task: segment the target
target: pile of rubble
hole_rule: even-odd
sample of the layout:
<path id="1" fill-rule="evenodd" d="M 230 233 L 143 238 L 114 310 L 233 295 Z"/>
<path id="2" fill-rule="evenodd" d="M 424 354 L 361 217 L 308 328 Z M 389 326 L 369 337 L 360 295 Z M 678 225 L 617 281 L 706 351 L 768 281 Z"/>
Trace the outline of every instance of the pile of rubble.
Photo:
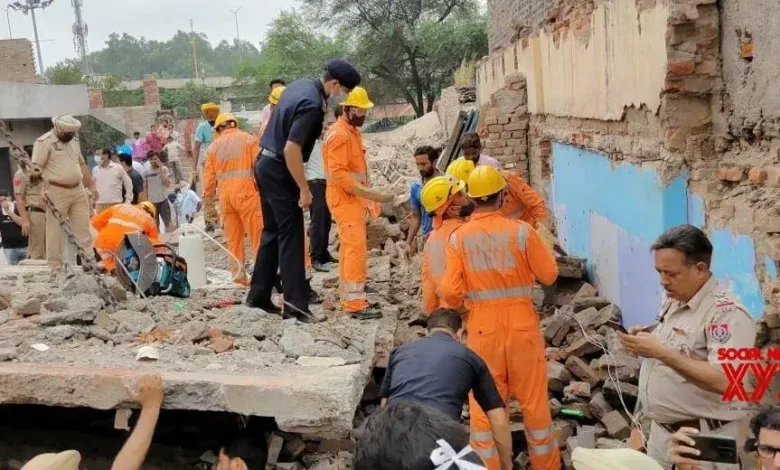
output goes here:
<path id="1" fill-rule="evenodd" d="M 599 297 L 595 288 L 587 283 L 581 283 L 581 287 L 573 294 L 558 294 L 554 304 L 542 308 L 553 311 L 541 321 L 541 326 L 547 346 L 546 353 L 550 405 L 567 469 L 571 467 L 571 452 L 575 447 L 608 448 L 628 447 L 626 443 L 631 434 L 632 422 L 626 410 L 633 412 L 638 393 L 639 359 L 624 350 L 616 333 L 622 328 L 620 309 L 605 298 Z M 522 454 L 519 459 L 528 459 L 527 454 Z"/>

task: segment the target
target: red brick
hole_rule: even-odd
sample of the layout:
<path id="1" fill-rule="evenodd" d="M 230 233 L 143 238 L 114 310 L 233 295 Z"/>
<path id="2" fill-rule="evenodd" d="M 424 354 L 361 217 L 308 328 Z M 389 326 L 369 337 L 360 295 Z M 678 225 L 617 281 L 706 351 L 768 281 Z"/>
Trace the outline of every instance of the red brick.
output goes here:
<path id="1" fill-rule="evenodd" d="M 504 131 L 504 126 L 502 125 L 492 125 L 487 127 L 490 133 L 499 133 Z"/>
<path id="2" fill-rule="evenodd" d="M 724 181 L 735 182 L 739 182 L 743 180 L 745 175 L 744 169 L 739 167 L 725 167 L 719 169 L 719 178 Z"/>
<path id="3" fill-rule="evenodd" d="M 503 127 L 507 131 L 522 131 L 527 129 L 528 128 L 528 124 L 529 123 L 520 121 L 521 122 L 512 122 Z"/>
<path id="4" fill-rule="evenodd" d="M 715 75 L 718 71 L 718 63 L 716 59 L 708 59 L 700 62 L 696 64 L 695 73 L 705 75 Z"/>
<path id="5" fill-rule="evenodd" d="M 744 59 L 752 59 L 753 57 L 753 45 L 752 41 L 750 42 L 742 43 L 741 46 L 741 57 Z"/>
<path id="6" fill-rule="evenodd" d="M 695 74 L 695 63 L 691 60 L 682 60 L 680 61 L 673 61 L 668 63 L 667 68 L 667 76 L 672 77 L 676 77 L 689 76 Z"/>
<path id="7" fill-rule="evenodd" d="M 751 168 L 748 173 L 748 179 L 749 183 L 756 185 L 760 185 L 766 182 L 768 175 L 766 170 L 761 168 Z"/>
<path id="8" fill-rule="evenodd" d="M 36 64 L 33 55 L 32 43 L 26 39 L 5 39 L 0 41 L 0 64 L 4 64 L 0 69 L 0 82 L 15 82 L 36 83 L 38 79 L 36 73 Z"/>
<path id="9" fill-rule="evenodd" d="M 501 138 L 501 134 L 499 133 L 491 133 L 488 135 L 488 139 L 491 140 L 497 140 Z"/>
<path id="10" fill-rule="evenodd" d="M 512 138 L 515 139 L 524 139 L 527 135 L 528 134 L 524 131 L 515 131 L 511 133 Z"/>
<path id="11" fill-rule="evenodd" d="M 217 354 L 225 352 L 233 349 L 233 340 L 227 337 L 221 337 L 211 342 L 210 348 Z"/>
<path id="12" fill-rule="evenodd" d="M 667 80 L 664 85 L 664 91 L 672 93 L 682 92 L 687 91 L 687 87 L 685 83 L 679 80 Z"/>
<path id="13" fill-rule="evenodd" d="M 512 137 L 512 132 L 508 131 L 505 131 L 501 133 L 501 138 L 504 139 L 511 139 Z"/>

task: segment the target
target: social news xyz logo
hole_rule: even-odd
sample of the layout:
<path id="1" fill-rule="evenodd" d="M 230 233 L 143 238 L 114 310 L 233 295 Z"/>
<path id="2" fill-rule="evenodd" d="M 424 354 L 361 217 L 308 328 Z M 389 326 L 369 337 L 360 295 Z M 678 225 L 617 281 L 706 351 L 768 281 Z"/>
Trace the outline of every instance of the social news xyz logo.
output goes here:
<path id="1" fill-rule="evenodd" d="M 722 401 L 761 402 L 775 374 L 780 368 L 780 348 L 770 348 L 764 351 L 759 348 L 719 348 L 718 353 L 718 359 L 729 382 L 728 386 L 722 397 Z M 744 387 L 744 381 L 749 371 L 756 379 L 755 388 L 749 393 Z"/>

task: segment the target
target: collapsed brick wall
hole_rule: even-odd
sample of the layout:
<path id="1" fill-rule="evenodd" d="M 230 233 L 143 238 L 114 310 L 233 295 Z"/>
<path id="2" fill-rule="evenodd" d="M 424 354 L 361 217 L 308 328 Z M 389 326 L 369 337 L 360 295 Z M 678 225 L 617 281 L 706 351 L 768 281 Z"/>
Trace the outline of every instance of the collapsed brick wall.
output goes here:
<path id="1" fill-rule="evenodd" d="M 529 122 L 527 106 L 527 94 L 525 78 L 520 73 L 507 77 L 507 87 L 494 93 L 483 127 L 488 131 L 481 134 L 487 136 L 484 144 L 485 152 L 499 160 L 503 167 L 509 169 L 514 169 L 527 179 L 529 175 L 527 137 Z"/>
<path id="2" fill-rule="evenodd" d="M 0 76 L 0 82 L 11 82 L 38 83 L 38 78 L 36 72 L 36 67 L 33 54 L 32 43 L 25 39 L 9 39 L 0 41 Z"/>

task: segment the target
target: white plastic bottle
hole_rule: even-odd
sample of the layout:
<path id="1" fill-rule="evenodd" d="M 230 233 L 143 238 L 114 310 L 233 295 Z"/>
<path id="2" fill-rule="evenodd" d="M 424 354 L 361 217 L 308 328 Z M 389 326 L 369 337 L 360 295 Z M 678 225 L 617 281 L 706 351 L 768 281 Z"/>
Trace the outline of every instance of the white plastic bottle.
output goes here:
<path id="1" fill-rule="evenodd" d="M 207 282 L 205 264 L 204 241 L 202 235 L 189 224 L 185 224 L 180 227 L 179 248 L 179 255 L 187 261 L 188 276 L 188 280 L 192 289 L 197 289 L 206 286 Z"/>

